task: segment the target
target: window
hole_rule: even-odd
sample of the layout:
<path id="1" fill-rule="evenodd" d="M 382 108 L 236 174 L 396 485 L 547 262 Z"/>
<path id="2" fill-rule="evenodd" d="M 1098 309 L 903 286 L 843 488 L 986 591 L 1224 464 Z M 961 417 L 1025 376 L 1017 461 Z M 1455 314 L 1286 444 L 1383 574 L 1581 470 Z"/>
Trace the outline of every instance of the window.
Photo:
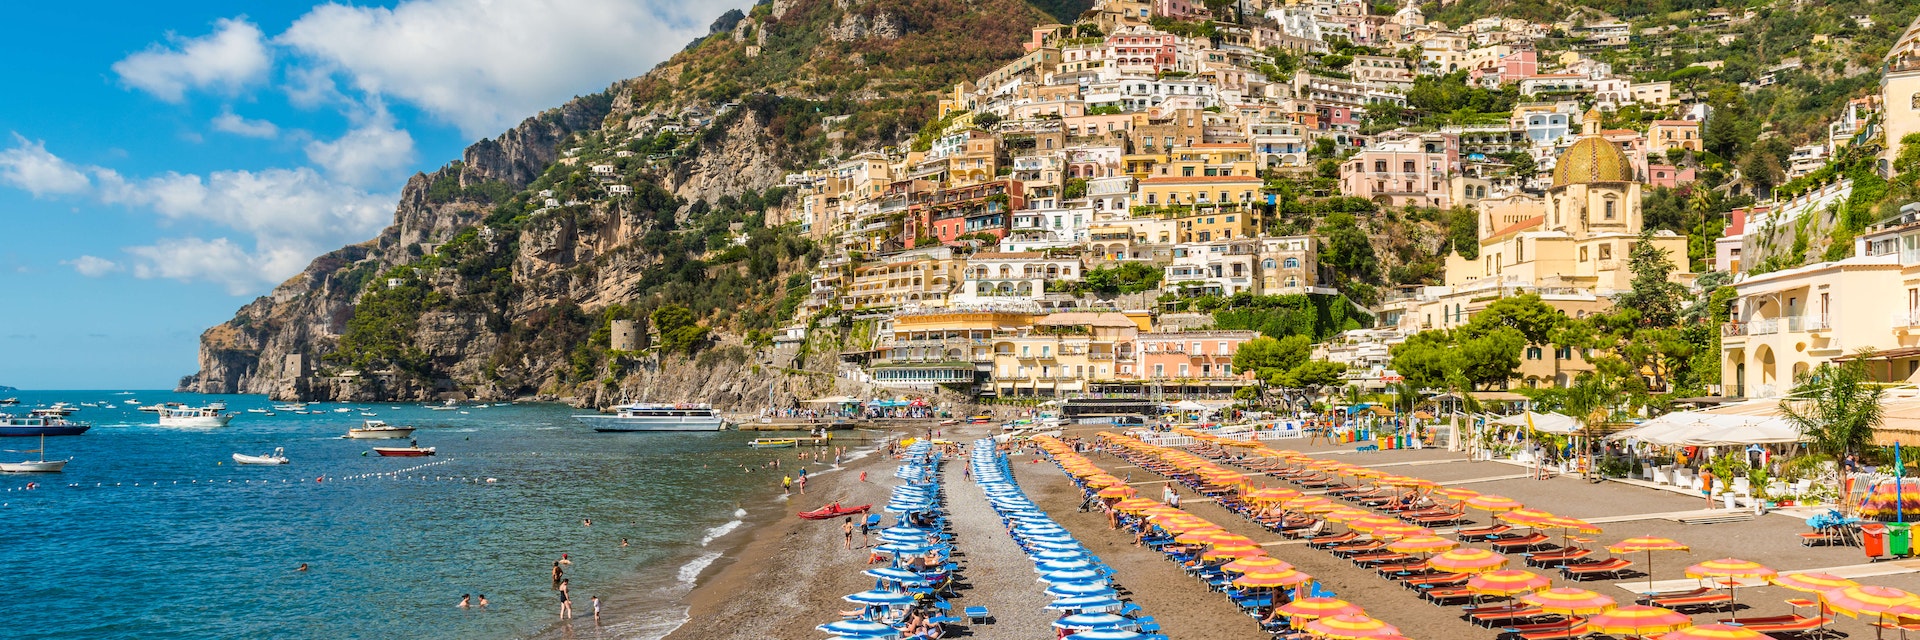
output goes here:
<path id="1" fill-rule="evenodd" d="M 1165 364 L 1154 364 L 1153 376 L 1157 378 L 1165 377 Z"/>
<path id="2" fill-rule="evenodd" d="M 1026 357 L 1030 356 L 1030 346 L 1026 345 L 1022 345 L 1021 350 L 1021 356 Z"/>
<path id="3" fill-rule="evenodd" d="M 1578 260 L 1581 262 L 1585 262 L 1589 260 L 1588 247 L 1580 247 L 1578 253 Z"/>
<path id="4" fill-rule="evenodd" d="M 1374 161 L 1374 171 L 1378 173 L 1385 173 L 1387 169 L 1386 161 L 1382 160 Z"/>
<path id="5" fill-rule="evenodd" d="M 1225 355 L 1230 351 L 1229 342 L 1227 341 L 1218 341 L 1217 346 L 1216 355 Z"/>
<path id="6" fill-rule="evenodd" d="M 1403 173 L 1415 173 L 1415 163 L 1412 161 L 1404 161 L 1403 164 Z"/>
<path id="7" fill-rule="evenodd" d="M 1178 367 L 1178 373 L 1180 377 L 1188 377 L 1190 374 L 1190 364 L 1180 364 Z"/>
<path id="8" fill-rule="evenodd" d="M 1616 201 L 1611 198 L 1604 199 L 1604 211 L 1603 216 L 1605 220 L 1614 220 L 1616 216 Z"/>
<path id="9" fill-rule="evenodd" d="M 1284 266 L 1288 269 L 1296 269 L 1300 267 L 1300 262 L 1298 258 L 1289 257 L 1284 260 Z"/>
<path id="10" fill-rule="evenodd" d="M 1599 245 L 1599 260 L 1608 260 L 1612 259 L 1612 247 L 1611 243 L 1603 243 Z"/>

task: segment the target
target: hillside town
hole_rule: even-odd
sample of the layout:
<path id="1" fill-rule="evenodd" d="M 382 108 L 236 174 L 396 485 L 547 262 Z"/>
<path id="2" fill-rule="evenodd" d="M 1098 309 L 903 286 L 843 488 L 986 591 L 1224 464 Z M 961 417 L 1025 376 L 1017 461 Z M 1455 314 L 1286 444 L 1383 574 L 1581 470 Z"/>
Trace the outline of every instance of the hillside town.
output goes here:
<path id="1" fill-rule="evenodd" d="M 1654 228 L 1644 214 L 1652 191 L 1699 194 L 1711 100 L 1684 80 L 1639 81 L 1595 54 L 1658 36 L 1583 9 L 1556 24 L 1490 16 L 1455 26 L 1427 19 L 1413 2 L 1385 15 L 1363 0 L 1215 2 L 1103 0 L 1074 23 L 1035 26 L 1022 57 L 941 95 L 936 118 L 909 144 L 843 157 L 785 177 L 795 194 L 776 223 L 792 223 L 827 249 L 795 318 L 773 341 L 792 348 L 822 326 L 867 322 L 874 339 L 840 356 L 875 385 L 903 389 L 948 389 L 987 398 L 1166 393 L 1219 397 L 1275 381 L 1234 362 L 1241 347 L 1263 336 L 1259 326 L 1220 321 L 1220 310 L 1249 306 L 1306 310 L 1316 366 L 1300 386 L 1381 389 L 1407 379 L 1395 369 L 1395 348 L 1422 331 L 1463 329 L 1500 301 L 1524 295 L 1574 319 L 1607 312 L 1636 285 L 1632 255 L 1644 243 L 1664 255 L 1666 280 L 1688 299 L 1730 288 L 1713 299 L 1720 376 L 1701 382 L 1706 396 L 1777 396 L 1810 367 L 1871 347 L 1895 380 L 1920 368 L 1919 216 L 1875 221 L 1841 245 L 1807 247 L 1808 229 L 1827 230 L 1854 189 L 1842 157 L 1890 178 L 1904 137 L 1920 130 L 1920 38 L 1910 26 L 1887 56 L 1879 91 L 1850 100 L 1819 141 L 1794 147 L 1781 186 L 1725 173 L 1708 195 L 1753 202 L 1691 229 Z M 1327 201 L 1440 222 L 1442 272 L 1370 283 L 1352 275 L 1387 256 L 1353 255 L 1352 239 L 1382 232 L 1326 207 Z M 1565 387 L 1592 367 L 1593 350 L 1535 338 L 1514 371 L 1471 381 L 1476 388 Z M 1512 101 L 1437 127 L 1413 117 L 1408 97 L 1436 89 L 1511 96 Z M 1755 16 L 1719 9 L 1695 15 L 1688 27 L 1701 39 Z M 1673 78 L 1715 73 L 1714 63 L 1698 63 Z M 1783 67 L 1744 84 L 1747 89 L 1773 83 Z"/>

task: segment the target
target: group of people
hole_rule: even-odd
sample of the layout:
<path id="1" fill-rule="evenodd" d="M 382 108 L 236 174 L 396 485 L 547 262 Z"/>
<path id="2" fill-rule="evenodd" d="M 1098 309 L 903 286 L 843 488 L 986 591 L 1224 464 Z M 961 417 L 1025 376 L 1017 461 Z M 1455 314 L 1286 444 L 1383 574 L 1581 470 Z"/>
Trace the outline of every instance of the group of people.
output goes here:
<path id="1" fill-rule="evenodd" d="M 561 557 L 553 562 L 551 573 L 552 587 L 557 592 L 559 600 L 559 614 L 561 619 L 566 620 L 574 617 L 571 597 L 569 580 L 565 577 L 564 567 L 573 564 L 568 553 L 562 553 Z M 600 599 L 596 596 L 590 597 L 591 614 L 597 624 L 600 620 L 601 606 Z M 485 595 L 481 595 L 481 608 L 486 606 Z M 468 606 L 463 595 L 462 607 Z M 621 544 L 625 545 L 624 538 Z"/>

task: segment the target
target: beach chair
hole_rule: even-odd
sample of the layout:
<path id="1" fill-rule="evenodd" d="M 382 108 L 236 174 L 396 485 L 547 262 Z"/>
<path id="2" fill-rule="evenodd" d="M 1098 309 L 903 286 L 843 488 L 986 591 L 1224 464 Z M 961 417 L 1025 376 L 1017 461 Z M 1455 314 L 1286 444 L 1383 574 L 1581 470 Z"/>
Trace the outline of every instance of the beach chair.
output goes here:
<path id="1" fill-rule="evenodd" d="M 1707 610 L 1716 610 L 1731 607 L 1733 603 L 1732 593 L 1725 591 L 1705 588 L 1684 592 L 1688 595 L 1658 596 L 1642 599 L 1644 603 L 1683 612 Z"/>
<path id="2" fill-rule="evenodd" d="M 1352 556 L 1347 558 L 1358 567 L 1369 568 L 1383 564 L 1409 562 L 1417 562 L 1417 559 L 1410 555 L 1389 551 L 1376 551 Z"/>
<path id="3" fill-rule="evenodd" d="M 1563 574 L 1570 579 L 1577 580 L 1591 580 L 1605 578 L 1619 578 L 1634 562 L 1619 558 L 1609 558 L 1605 560 L 1565 564 L 1560 567 Z"/>
<path id="4" fill-rule="evenodd" d="M 1545 534 L 1536 531 L 1528 535 L 1515 538 L 1490 541 L 1494 551 L 1501 553 L 1512 553 L 1525 551 L 1545 545 L 1550 545 L 1551 538 Z"/>
<path id="5" fill-rule="evenodd" d="M 1464 511 L 1444 511 L 1424 514 L 1416 513 L 1402 514 L 1401 518 L 1417 525 L 1429 527 L 1447 524 L 1452 524 L 1464 521 L 1466 517 Z"/>
<path id="6" fill-rule="evenodd" d="M 1419 595 L 1436 604 L 1446 606 L 1472 600 L 1476 596 L 1475 592 L 1463 587 L 1446 587 L 1426 590 Z"/>
<path id="7" fill-rule="evenodd" d="M 1811 617 L 1796 615 L 1781 615 L 1761 617 L 1734 619 L 1720 619 L 1720 623 L 1735 623 L 1750 630 L 1765 634 L 1792 635 L 1806 634 L 1818 630 L 1831 621 L 1831 617 L 1821 616 Z"/>
<path id="8" fill-rule="evenodd" d="M 1339 534 L 1310 538 L 1307 545 L 1311 548 L 1325 548 L 1359 539 L 1358 533 L 1350 531 Z"/>
<path id="9" fill-rule="evenodd" d="M 1514 527 L 1504 524 L 1471 529 L 1461 529 L 1455 532 L 1456 536 L 1463 541 L 1468 541 L 1476 539 L 1493 539 L 1512 531 Z"/>
<path id="10" fill-rule="evenodd" d="M 970 606 L 963 609 L 964 617 L 970 622 L 978 624 L 986 624 L 990 617 L 989 609 L 984 606 Z"/>
<path id="11" fill-rule="evenodd" d="M 1514 604 L 1516 605 L 1503 605 L 1482 609 L 1470 610 L 1465 616 L 1468 621 L 1483 627 L 1505 626 L 1500 623 L 1507 623 L 1519 621 L 1532 622 L 1556 614 L 1550 614 L 1539 608 L 1528 605 Z"/>
<path id="12" fill-rule="evenodd" d="M 1585 620 L 1581 618 L 1574 618 L 1570 620 L 1564 620 L 1531 624 L 1516 628 L 1527 628 L 1533 631 L 1519 632 L 1508 635 L 1504 633 L 1502 637 L 1514 640 L 1575 640 L 1591 634 L 1585 627 Z"/>
<path id="13" fill-rule="evenodd" d="M 1543 568 L 1553 568 L 1569 563 L 1583 560 L 1593 553 L 1591 549 L 1576 547 L 1569 547 L 1560 550 L 1526 554 L 1525 563 L 1531 566 Z"/>
<path id="14" fill-rule="evenodd" d="M 1350 542 L 1331 546 L 1324 548 L 1337 557 L 1348 558 L 1364 553 L 1383 549 L 1387 543 L 1381 540 L 1365 540 Z"/>
<path id="15" fill-rule="evenodd" d="M 1439 588 L 1463 584 L 1468 581 L 1469 575 L 1462 573 L 1436 573 L 1409 577 L 1402 580 L 1403 586 L 1413 589 Z"/>

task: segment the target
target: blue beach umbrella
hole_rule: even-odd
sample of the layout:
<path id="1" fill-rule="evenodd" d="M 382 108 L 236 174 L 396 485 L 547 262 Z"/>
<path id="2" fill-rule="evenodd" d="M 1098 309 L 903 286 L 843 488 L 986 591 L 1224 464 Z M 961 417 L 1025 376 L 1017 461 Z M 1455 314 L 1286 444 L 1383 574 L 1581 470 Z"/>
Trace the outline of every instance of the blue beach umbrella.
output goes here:
<path id="1" fill-rule="evenodd" d="M 933 548 L 922 544 L 898 543 L 888 543 L 875 547 L 876 552 L 899 555 L 904 554 L 917 554 L 925 552 Z"/>
<path id="2" fill-rule="evenodd" d="M 1060 550 L 1044 550 L 1031 554 L 1036 561 L 1071 561 L 1088 559 L 1092 555 L 1085 550 L 1062 549 Z"/>
<path id="3" fill-rule="evenodd" d="M 1072 571 L 1090 569 L 1095 565 L 1091 562 L 1083 559 L 1071 559 L 1067 560 L 1049 560 L 1038 563 L 1037 569 L 1043 572 Z"/>
<path id="4" fill-rule="evenodd" d="M 1101 580 L 1103 576 L 1098 572 L 1088 569 L 1071 569 L 1069 570 L 1053 571 L 1042 574 L 1040 580 L 1053 584 L 1076 583 L 1088 583 Z"/>
<path id="5" fill-rule="evenodd" d="M 1048 604 L 1045 608 L 1052 610 L 1065 610 L 1074 611 L 1097 610 L 1122 607 L 1121 602 L 1110 596 L 1080 596 L 1076 597 L 1059 598 Z"/>
<path id="6" fill-rule="evenodd" d="M 878 634 L 898 634 L 895 630 L 885 624 L 864 620 L 841 620 L 818 626 L 815 630 L 842 636 L 872 636 Z"/>
<path id="7" fill-rule="evenodd" d="M 1137 632 L 1115 629 L 1107 630 L 1094 630 L 1081 632 L 1068 636 L 1067 640 L 1138 640 L 1146 636 Z"/>
<path id="8" fill-rule="evenodd" d="M 924 582 L 928 579 L 912 571 L 888 567 L 882 567 L 863 571 L 865 575 L 882 579 L 904 582 Z"/>
<path id="9" fill-rule="evenodd" d="M 1044 591 L 1048 594 L 1059 597 L 1086 596 L 1111 596 L 1116 593 L 1111 587 L 1103 583 L 1093 584 L 1085 584 L 1068 583 L 1064 584 L 1053 584 Z"/>
<path id="10" fill-rule="evenodd" d="M 1122 628 L 1136 624 L 1133 620 L 1111 613 L 1083 613 L 1070 615 L 1057 620 L 1052 625 L 1057 628 L 1068 629 L 1078 629 L 1101 630 Z"/>
<path id="11" fill-rule="evenodd" d="M 910 604 L 914 602 L 914 596 L 908 593 L 885 590 L 871 590 L 844 596 L 846 601 L 867 605 L 878 605 L 893 606 Z"/>
<path id="12" fill-rule="evenodd" d="M 1031 543 L 1031 546 L 1045 550 L 1062 551 L 1084 551 L 1084 548 L 1079 543 L 1070 541 L 1039 541 Z"/>

